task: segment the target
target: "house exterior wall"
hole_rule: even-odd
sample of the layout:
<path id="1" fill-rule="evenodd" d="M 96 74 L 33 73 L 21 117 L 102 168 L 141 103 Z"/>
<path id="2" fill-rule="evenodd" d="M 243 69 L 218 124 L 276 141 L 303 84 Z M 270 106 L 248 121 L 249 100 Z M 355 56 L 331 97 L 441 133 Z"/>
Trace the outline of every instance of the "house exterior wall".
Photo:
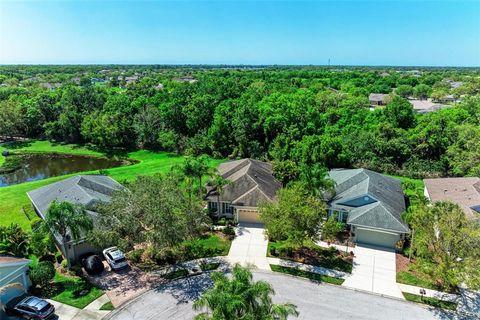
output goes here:
<path id="1" fill-rule="evenodd" d="M 0 266 L 0 287 L 2 287 L 14 283 L 20 283 L 26 290 L 31 286 L 31 282 L 29 278 L 27 273 L 29 269 L 29 262 L 21 262 L 23 263 L 9 264 Z"/>

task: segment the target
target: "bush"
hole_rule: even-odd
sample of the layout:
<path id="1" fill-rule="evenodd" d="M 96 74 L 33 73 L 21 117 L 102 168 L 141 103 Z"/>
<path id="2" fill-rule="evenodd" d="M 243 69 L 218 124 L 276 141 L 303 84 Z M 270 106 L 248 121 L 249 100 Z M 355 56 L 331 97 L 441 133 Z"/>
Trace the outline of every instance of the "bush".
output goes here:
<path id="1" fill-rule="evenodd" d="M 49 261 L 41 261 L 36 265 L 31 268 L 29 275 L 33 285 L 41 287 L 42 289 L 46 287 L 55 276 L 55 269 L 53 263 Z"/>
<path id="2" fill-rule="evenodd" d="M 226 221 L 225 217 L 220 218 L 219 220 L 217 220 L 216 224 L 221 226 L 225 226 L 226 225 Z"/>
<path id="3" fill-rule="evenodd" d="M 64 258 L 61 262 L 61 265 L 62 269 L 66 270 L 68 266 L 68 261 L 65 259 Z"/>
<path id="4" fill-rule="evenodd" d="M 55 261 L 60 264 L 61 264 L 63 260 L 63 256 L 61 252 L 59 251 L 58 250 L 55 254 Z"/>
<path id="5" fill-rule="evenodd" d="M 131 261 L 133 263 L 139 263 L 141 260 L 142 256 L 144 252 L 144 250 L 142 249 L 135 249 L 127 253 L 127 259 Z"/>
<path id="6" fill-rule="evenodd" d="M 233 228 L 234 227 L 228 226 L 226 227 L 222 230 L 223 234 L 224 234 L 229 237 L 234 237 L 235 235 L 235 229 Z"/>

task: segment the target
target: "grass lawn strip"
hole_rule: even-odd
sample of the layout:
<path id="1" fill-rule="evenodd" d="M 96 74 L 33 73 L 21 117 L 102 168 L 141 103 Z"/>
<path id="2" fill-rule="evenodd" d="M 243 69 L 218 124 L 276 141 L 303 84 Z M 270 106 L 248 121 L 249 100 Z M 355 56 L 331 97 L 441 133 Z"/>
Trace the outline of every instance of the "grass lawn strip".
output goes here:
<path id="1" fill-rule="evenodd" d="M 26 192 L 75 175 L 87 173 L 99 173 L 98 169 L 93 171 L 81 172 L 34 181 L 0 188 L 0 225 L 7 225 L 16 222 L 25 230 L 30 230 L 30 221 L 23 212 L 22 208 L 29 210 L 31 205 Z M 184 156 L 163 152 L 154 152 L 143 150 L 127 153 L 126 158 L 139 161 L 138 163 L 128 166 L 106 169 L 107 174 L 121 183 L 124 181 L 130 181 L 139 175 L 152 175 L 158 173 L 166 173 L 175 165 L 180 164 L 184 161 Z M 51 153 L 60 153 L 82 155 L 106 156 L 106 154 L 86 148 L 82 146 L 65 144 L 54 144 L 48 141 L 33 141 L 29 142 L 22 142 L 19 147 L 11 150 L 17 151 L 21 151 Z M 211 167 L 215 167 L 224 160 L 217 160 L 211 159 L 209 163 Z M 5 149 L 5 145 L 0 145 L 0 152 Z M 3 156 L 0 161 L 3 163 Z"/>
<path id="2" fill-rule="evenodd" d="M 427 289 L 438 290 L 441 288 L 436 287 L 432 282 L 426 279 L 423 279 L 417 276 L 410 272 L 406 271 L 401 271 L 403 272 L 397 272 L 396 277 L 396 282 L 410 285 L 420 287 L 426 288 Z"/>
<path id="3" fill-rule="evenodd" d="M 111 301 L 110 301 L 108 302 L 107 302 L 101 306 L 99 310 L 105 311 L 109 311 L 114 310 L 114 307 Z"/>
<path id="4" fill-rule="evenodd" d="M 430 306 L 451 310 L 456 310 L 457 308 L 457 303 L 453 302 L 440 300 L 436 298 L 430 297 L 421 297 L 423 296 L 403 292 L 403 294 L 406 300 L 419 303 L 426 304 Z"/>
<path id="5" fill-rule="evenodd" d="M 50 299 L 82 309 L 95 300 L 104 294 L 102 290 L 98 289 L 86 280 L 79 277 L 73 277 L 62 275 L 57 273 L 54 278 L 54 282 L 50 292 L 45 297 Z"/>
<path id="6" fill-rule="evenodd" d="M 218 269 L 218 268 L 220 265 L 220 263 L 204 263 L 200 264 L 201 271 L 210 271 Z"/>
<path id="7" fill-rule="evenodd" d="M 332 284 L 339 285 L 343 284 L 344 280 L 342 279 L 332 277 L 311 272 L 301 270 L 294 268 L 292 268 L 281 266 L 269 264 L 272 271 L 277 272 L 284 273 L 295 276 L 300 277 L 306 278 L 312 280 L 320 282 L 323 282 Z"/>
<path id="8" fill-rule="evenodd" d="M 179 269 L 174 271 L 173 271 L 164 275 L 163 274 L 163 278 L 170 280 L 174 280 L 176 279 L 185 277 L 189 275 L 189 274 L 188 270 L 184 269 Z"/>

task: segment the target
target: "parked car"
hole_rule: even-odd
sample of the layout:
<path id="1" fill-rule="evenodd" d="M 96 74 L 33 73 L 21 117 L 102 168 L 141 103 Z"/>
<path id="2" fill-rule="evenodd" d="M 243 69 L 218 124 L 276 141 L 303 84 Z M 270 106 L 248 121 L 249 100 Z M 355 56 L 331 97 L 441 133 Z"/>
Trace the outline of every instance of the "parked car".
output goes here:
<path id="1" fill-rule="evenodd" d="M 98 274 L 104 271 L 104 267 L 103 263 L 101 259 L 98 255 L 91 253 L 87 253 L 80 258 L 81 263 L 87 273 L 91 275 Z"/>
<path id="2" fill-rule="evenodd" d="M 55 312 L 55 307 L 51 304 L 45 300 L 37 297 L 25 294 L 14 298 L 8 302 L 5 306 L 5 310 L 8 315 L 17 316 L 22 317 L 26 319 L 46 319 L 51 317 Z"/>
<path id="3" fill-rule="evenodd" d="M 112 269 L 113 270 L 118 270 L 127 267 L 128 265 L 127 261 L 123 252 L 121 251 L 116 247 L 111 247 L 104 250 L 103 249 L 103 254 L 105 259 Z"/>

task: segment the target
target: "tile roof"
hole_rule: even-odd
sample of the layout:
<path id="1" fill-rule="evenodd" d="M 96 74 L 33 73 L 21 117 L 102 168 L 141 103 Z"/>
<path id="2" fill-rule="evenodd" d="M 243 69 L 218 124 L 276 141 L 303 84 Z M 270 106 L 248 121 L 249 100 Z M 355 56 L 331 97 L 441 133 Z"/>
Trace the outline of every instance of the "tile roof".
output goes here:
<path id="1" fill-rule="evenodd" d="M 480 205 L 480 177 L 461 177 L 459 178 L 446 178 L 424 179 L 425 188 L 429 198 L 432 202 L 439 201 L 450 201 L 459 205 L 470 219 L 480 219 L 480 214 L 474 208 Z"/>
<path id="2" fill-rule="evenodd" d="M 257 207 L 260 201 L 275 201 L 277 190 L 281 188 L 281 183 L 274 178 L 271 164 L 253 159 L 243 159 L 239 160 L 229 161 L 219 165 L 218 172 L 225 179 L 229 180 L 229 184 L 224 187 L 222 192 L 221 201 L 226 201 L 230 202 L 234 205 L 239 205 L 253 207 Z M 206 198 L 216 202 L 216 192 L 213 188 Z"/>
<path id="3" fill-rule="evenodd" d="M 334 169 L 329 172 L 330 178 L 336 182 L 335 195 L 329 202 L 331 207 L 342 208 L 349 212 L 347 223 L 355 225 L 400 232 L 409 232 L 408 226 L 400 216 L 406 209 L 403 191 L 401 181 L 367 169 Z M 356 207 L 343 205 L 346 201 L 369 195 L 375 202 Z"/>

